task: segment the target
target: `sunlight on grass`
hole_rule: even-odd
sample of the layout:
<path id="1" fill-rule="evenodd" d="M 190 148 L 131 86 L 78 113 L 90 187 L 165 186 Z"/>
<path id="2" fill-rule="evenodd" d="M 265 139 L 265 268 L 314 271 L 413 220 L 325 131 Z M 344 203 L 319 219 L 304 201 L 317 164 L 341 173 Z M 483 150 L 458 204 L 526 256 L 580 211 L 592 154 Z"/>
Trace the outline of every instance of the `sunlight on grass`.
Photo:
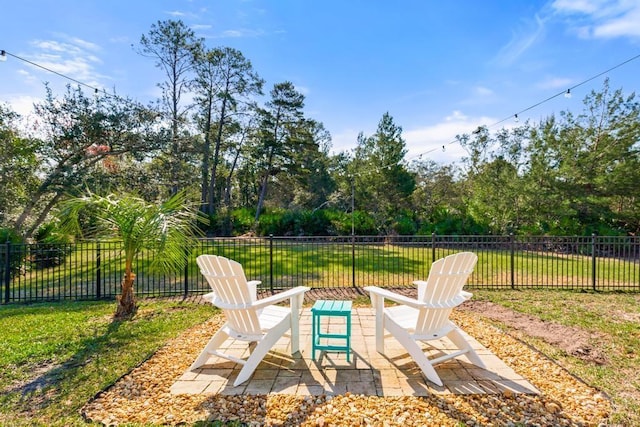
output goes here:
<path id="1" fill-rule="evenodd" d="M 168 340 L 187 328 L 209 318 L 215 312 L 211 306 L 148 299 L 141 300 L 139 313 L 132 322 L 112 322 L 114 302 L 79 302 L 0 307 L 0 321 L 6 326 L 0 348 L 0 425 L 85 425 L 78 410 L 98 392 L 104 389 L 147 358 Z M 633 350 L 638 348 L 640 307 L 640 295 L 536 290 L 516 291 L 476 291 L 473 299 L 490 301 L 545 320 L 583 329 L 599 335 L 599 344 L 608 357 L 608 363 L 600 366 L 585 362 L 537 338 L 524 335 L 522 339 L 541 351 L 587 383 L 602 390 L 611 397 L 617 408 L 611 421 L 624 425 L 640 425 L 638 357 Z M 356 305 L 369 305 L 368 296 L 355 298 Z"/>
<path id="2" fill-rule="evenodd" d="M 521 338 L 553 359 L 559 364 L 587 383 L 607 393 L 615 403 L 616 411 L 612 418 L 614 425 L 640 425 L 640 374 L 637 367 L 640 363 L 640 356 L 637 351 L 640 346 L 640 294 L 529 290 L 523 291 L 474 291 L 474 299 L 488 301 L 508 307 L 516 311 L 533 315 L 547 321 L 554 322 L 567 326 L 578 327 L 593 334 L 597 338 L 594 342 L 608 359 L 604 366 L 585 362 L 550 345 L 539 339 L 525 335 Z"/>
<path id="3" fill-rule="evenodd" d="M 78 410 L 99 391 L 104 389 L 152 354 L 169 339 L 176 336 L 185 329 L 210 317 L 215 311 L 211 306 L 156 300 L 141 300 L 138 315 L 131 322 L 112 322 L 115 302 L 79 302 L 0 307 L 0 320 L 5 326 L 0 353 L 0 425 L 85 425 Z"/>

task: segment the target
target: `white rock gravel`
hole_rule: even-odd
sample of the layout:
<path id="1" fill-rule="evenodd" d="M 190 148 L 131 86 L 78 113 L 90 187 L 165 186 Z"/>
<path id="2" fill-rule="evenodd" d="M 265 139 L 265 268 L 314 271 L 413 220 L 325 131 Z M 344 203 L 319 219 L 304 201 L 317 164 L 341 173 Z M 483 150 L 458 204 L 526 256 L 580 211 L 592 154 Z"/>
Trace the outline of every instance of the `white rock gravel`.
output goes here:
<path id="1" fill-rule="evenodd" d="M 592 426 L 605 425 L 611 410 L 610 402 L 603 394 L 583 383 L 537 351 L 500 330 L 475 317 L 472 313 L 455 312 L 453 318 L 460 326 L 541 391 L 540 395 L 509 394 L 455 395 L 451 394 L 416 397 L 411 396 L 393 397 L 364 396 L 348 393 L 336 396 L 248 395 L 172 395 L 169 388 L 183 373 L 209 338 L 212 330 L 220 326 L 222 317 L 217 316 L 202 324 L 187 331 L 158 351 L 155 355 L 85 406 L 82 410 L 84 417 L 88 420 L 111 426 L 126 424 L 163 425 L 191 424 L 203 420 L 239 421 L 251 426 L 459 426 Z"/>

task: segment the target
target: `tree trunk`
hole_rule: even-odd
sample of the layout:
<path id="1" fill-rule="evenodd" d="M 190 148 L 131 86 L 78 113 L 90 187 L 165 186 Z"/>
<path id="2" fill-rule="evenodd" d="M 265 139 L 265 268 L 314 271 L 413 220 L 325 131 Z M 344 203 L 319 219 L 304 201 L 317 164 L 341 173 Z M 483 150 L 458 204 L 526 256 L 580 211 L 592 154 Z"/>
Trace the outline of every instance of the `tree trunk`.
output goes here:
<path id="1" fill-rule="evenodd" d="M 269 177 L 269 173 L 267 172 L 266 172 L 263 177 L 260 190 L 259 199 L 257 204 L 255 217 L 254 222 L 255 220 L 255 225 L 257 225 L 264 201 L 265 197 L 266 197 L 267 187 Z"/>
<path id="2" fill-rule="evenodd" d="M 241 150 L 239 147 L 235 155 L 225 182 L 226 182 L 224 192 L 224 205 L 225 217 L 224 215 L 222 234 L 225 236 L 231 236 L 233 231 L 231 216 L 232 209 L 231 202 L 231 192 L 232 180 L 233 176 Z"/>
<path id="3" fill-rule="evenodd" d="M 33 210 L 45 193 L 47 189 L 43 188 L 44 183 L 27 203 L 23 210 L 21 214 L 15 222 L 13 228 L 17 233 L 21 233 L 23 225 L 26 220 L 31 214 Z"/>
<path id="4" fill-rule="evenodd" d="M 220 115 L 218 123 L 217 134 L 215 139 L 214 156 L 213 162 L 211 169 L 208 197 L 208 204 L 209 214 L 215 213 L 217 201 L 215 195 L 215 191 L 217 175 L 217 168 L 219 161 L 223 128 L 225 120 L 227 99 L 226 92 L 222 103 Z"/>
<path id="5" fill-rule="evenodd" d="M 119 320 L 131 319 L 137 313 L 137 306 L 134 293 L 134 284 L 136 275 L 133 273 L 126 273 L 121 285 L 122 291 L 121 295 L 117 296 L 117 308 L 114 317 Z"/>
<path id="6" fill-rule="evenodd" d="M 256 209 L 255 222 L 254 226 L 258 226 L 257 225 L 267 191 L 267 187 L 270 175 L 271 168 L 273 159 L 274 148 L 272 147 L 269 153 L 266 169 L 262 182 L 261 189 L 258 202 Z"/>
<path id="7" fill-rule="evenodd" d="M 201 174 L 202 174 L 201 189 L 201 210 L 203 213 L 210 214 L 212 213 L 209 207 L 208 202 L 209 169 L 211 140 L 210 136 L 211 122 L 211 102 L 208 103 L 206 121 L 204 127 L 204 136 L 203 159 Z"/>
<path id="8" fill-rule="evenodd" d="M 27 239 L 31 238 L 34 233 L 37 229 L 44 221 L 49 213 L 51 211 L 62 195 L 61 193 L 56 193 L 55 195 L 49 202 L 42 211 L 34 223 L 24 235 L 24 238 Z"/>
<path id="9" fill-rule="evenodd" d="M 177 194 L 180 188 L 177 181 L 179 176 L 180 166 L 182 156 L 180 150 L 180 142 L 178 134 L 178 121 L 179 117 L 178 112 L 178 104 L 179 100 L 177 79 L 178 77 L 174 68 L 173 73 L 172 86 L 172 90 L 171 94 L 172 98 L 172 109 L 171 114 L 172 122 L 171 126 L 172 134 L 172 161 L 173 181 L 171 187 L 171 196 Z"/>

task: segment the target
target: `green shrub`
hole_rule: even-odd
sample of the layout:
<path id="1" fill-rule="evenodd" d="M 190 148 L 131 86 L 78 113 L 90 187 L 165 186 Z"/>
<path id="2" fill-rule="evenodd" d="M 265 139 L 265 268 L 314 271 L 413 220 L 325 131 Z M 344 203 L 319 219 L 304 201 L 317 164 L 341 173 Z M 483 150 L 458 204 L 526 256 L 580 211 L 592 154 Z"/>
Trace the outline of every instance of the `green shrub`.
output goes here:
<path id="1" fill-rule="evenodd" d="M 325 210 L 325 217 L 329 223 L 327 227 L 327 235 L 351 235 L 351 214 L 346 212 L 330 209 L 327 210 Z"/>
<path id="2" fill-rule="evenodd" d="M 297 210 L 295 211 L 287 211 L 283 214 L 281 222 L 281 231 L 284 235 L 307 236 L 322 236 L 329 235 L 332 228 L 331 223 L 325 211 L 321 210 L 310 211 L 306 210 Z"/>
<path id="3" fill-rule="evenodd" d="M 21 236 L 8 228 L 0 228 L 0 283 L 4 281 L 7 271 L 7 264 L 10 277 L 11 279 L 18 273 L 20 272 L 25 256 L 25 249 L 24 242 Z M 8 264 L 7 261 L 7 255 L 9 255 Z"/>
<path id="4" fill-rule="evenodd" d="M 327 210 L 324 215 L 329 224 L 327 226 L 328 235 L 340 235 L 342 236 L 351 235 L 353 226 L 355 236 L 356 235 L 377 235 L 378 233 L 375 221 L 369 214 L 361 211 L 355 211 L 354 213 L 332 210 Z"/>
<path id="5" fill-rule="evenodd" d="M 354 219 L 355 235 L 377 235 L 378 231 L 375 220 L 372 216 L 365 212 L 356 210 L 354 213 Z"/>
<path id="6" fill-rule="evenodd" d="M 246 208 L 240 208 L 232 211 L 231 214 L 233 234 L 236 235 L 241 235 L 252 231 L 255 217 L 255 210 Z"/>
<path id="7" fill-rule="evenodd" d="M 285 211 L 280 213 L 279 219 L 277 222 L 277 233 L 273 232 L 268 234 L 292 236 L 293 235 L 300 235 L 299 231 L 301 228 L 300 211 Z M 275 225 L 276 221 L 270 220 L 268 214 L 266 219 L 269 220 Z M 272 215 L 276 216 L 278 214 L 274 213 Z M 262 222 L 263 217 L 261 217 L 260 220 Z"/>
<path id="8" fill-rule="evenodd" d="M 273 211 L 265 209 L 263 213 L 260 215 L 257 229 L 258 235 L 265 236 L 269 235 L 282 236 L 287 235 L 287 231 L 286 224 L 283 222 L 285 211 L 280 209 Z"/>
<path id="9" fill-rule="evenodd" d="M 419 225 L 417 233 L 421 235 L 426 235 L 434 233 L 441 235 L 475 235 L 492 234 L 489 227 L 476 221 L 470 216 L 460 213 L 451 211 L 445 208 L 436 208 L 431 214 L 428 220 Z"/>
<path id="10" fill-rule="evenodd" d="M 70 240 L 66 235 L 60 233 L 57 227 L 56 223 L 51 222 L 42 225 L 33 236 L 37 243 L 30 245 L 30 258 L 32 263 L 36 269 L 43 269 L 55 266 L 62 265 L 65 261 L 67 256 L 72 252 L 72 248 Z"/>
<path id="11" fill-rule="evenodd" d="M 393 229 L 397 234 L 402 235 L 413 235 L 416 233 L 417 229 L 416 225 L 412 218 L 406 215 L 402 215 L 395 218 L 393 225 Z"/>
<path id="12" fill-rule="evenodd" d="M 328 218 L 325 210 L 310 211 L 312 212 L 306 211 L 302 213 L 302 230 L 305 231 L 305 235 L 323 236 L 330 235 L 331 223 Z"/>

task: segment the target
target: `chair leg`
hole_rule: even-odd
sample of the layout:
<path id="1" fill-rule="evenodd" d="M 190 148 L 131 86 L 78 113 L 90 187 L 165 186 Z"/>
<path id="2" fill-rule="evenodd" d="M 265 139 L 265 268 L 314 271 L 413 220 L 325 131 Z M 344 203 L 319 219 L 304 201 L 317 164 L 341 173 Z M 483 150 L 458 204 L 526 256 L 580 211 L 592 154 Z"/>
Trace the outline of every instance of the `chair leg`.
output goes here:
<path id="1" fill-rule="evenodd" d="M 465 354 L 465 355 L 471 363 L 481 368 L 485 368 L 486 366 L 475 351 L 470 344 L 464 337 L 457 326 L 449 332 L 447 336 L 459 349 L 468 351 Z"/>
<path id="2" fill-rule="evenodd" d="M 226 340 L 229 336 L 225 331 L 225 325 L 218 330 L 210 340 L 197 358 L 192 364 L 188 370 L 193 370 L 205 364 L 208 359 L 209 359 L 211 351 L 214 351 L 220 347 Z"/>
<path id="3" fill-rule="evenodd" d="M 374 308 L 375 308 L 375 317 L 376 351 L 381 354 L 384 354 L 384 330 L 385 326 L 384 305 L 384 301 L 382 297 L 378 295 L 372 294 L 371 296 Z"/>
<path id="4" fill-rule="evenodd" d="M 284 335 L 290 327 L 290 318 L 286 318 L 268 331 L 259 342 L 246 361 L 244 366 L 239 373 L 238 376 L 234 382 L 234 386 L 238 386 L 249 379 L 257 367 L 269 350 L 273 347 L 280 337 Z"/>
<path id="5" fill-rule="evenodd" d="M 420 368 L 427 379 L 439 386 L 443 386 L 442 382 L 428 358 L 416 341 L 412 339 L 407 331 L 388 319 L 386 320 L 385 326 L 389 331 L 407 351 Z"/>
<path id="6" fill-rule="evenodd" d="M 301 315 L 301 311 L 303 299 L 303 294 L 300 294 L 291 298 L 290 302 L 291 312 L 290 316 L 291 322 L 290 328 L 291 330 L 291 353 L 293 354 L 299 351 L 299 320 Z"/>

